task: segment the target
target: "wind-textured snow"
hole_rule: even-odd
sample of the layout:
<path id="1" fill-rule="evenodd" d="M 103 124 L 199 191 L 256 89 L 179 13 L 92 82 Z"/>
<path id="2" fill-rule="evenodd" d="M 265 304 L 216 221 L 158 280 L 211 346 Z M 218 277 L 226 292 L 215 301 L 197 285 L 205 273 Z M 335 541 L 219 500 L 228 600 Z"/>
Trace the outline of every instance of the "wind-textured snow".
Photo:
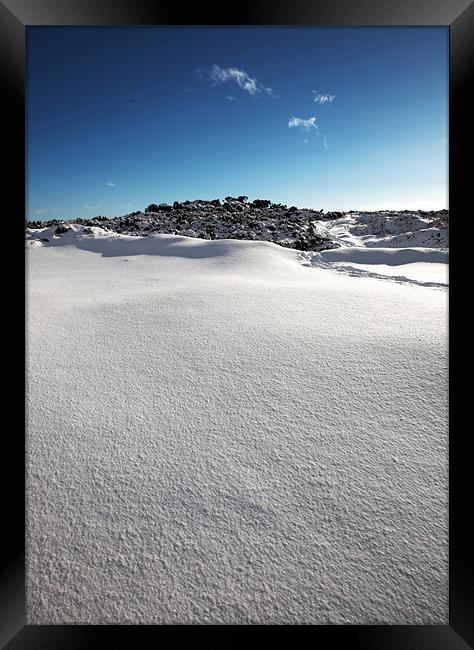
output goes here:
<path id="1" fill-rule="evenodd" d="M 381 246 L 377 257 L 359 241 L 345 249 L 303 252 L 261 241 L 207 240 L 162 234 L 137 237 L 74 226 L 65 234 L 30 229 L 27 234 L 27 611 L 28 624 L 135 624 L 261 623 L 446 624 L 448 619 L 447 286 L 431 268 L 447 267 L 445 251 L 422 246 L 416 254 Z M 329 220 L 324 227 L 348 229 Z M 407 276 L 404 266 L 418 268 Z M 386 269 L 371 275 L 368 268 Z"/>

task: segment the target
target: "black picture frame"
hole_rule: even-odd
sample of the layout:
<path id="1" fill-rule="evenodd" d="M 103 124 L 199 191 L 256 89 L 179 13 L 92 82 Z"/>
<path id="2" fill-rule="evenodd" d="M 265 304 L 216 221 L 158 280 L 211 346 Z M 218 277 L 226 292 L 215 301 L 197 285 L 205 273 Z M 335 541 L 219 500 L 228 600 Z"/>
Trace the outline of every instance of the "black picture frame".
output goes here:
<path id="1" fill-rule="evenodd" d="M 115 639 L 126 644 L 140 644 L 145 635 L 161 641 L 164 626 L 26 626 L 24 584 L 25 499 L 24 480 L 25 452 L 24 427 L 19 423 L 24 413 L 24 285 L 25 133 L 25 32 L 29 25 L 316 25 L 338 26 L 347 25 L 440 25 L 449 26 L 450 42 L 449 154 L 450 268 L 449 312 L 450 402 L 450 502 L 449 523 L 450 547 L 449 626 L 304 626 L 314 642 L 339 643 L 368 650 L 389 648 L 435 650 L 474 648 L 474 591 L 472 553 L 474 543 L 468 497 L 474 493 L 469 445 L 470 393 L 469 381 L 459 378 L 470 377 L 473 323 L 469 313 L 469 256 L 466 225 L 461 221 L 471 216 L 463 211 L 469 187 L 470 121 L 469 85 L 473 59 L 474 9 L 470 0 L 329 0 L 322 2 L 307 0 L 289 0 L 244 2 L 230 6 L 206 6 L 198 2 L 191 8 L 179 8 L 176 3 L 143 0 L 0 0 L 0 69 L 1 73 L 4 135 L 9 143 L 4 153 L 3 187 L 8 231 L 14 234 L 13 260 L 6 269 L 5 299 L 19 320 L 6 318 L 8 347 L 15 351 L 7 370 L 4 412 L 11 411 L 10 403 L 15 397 L 14 424 L 5 428 L 2 440 L 4 448 L 2 469 L 4 522 L 3 545 L 0 579 L 0 646 L 13 650 L 28 648 L 77 648 L 110 647 Z M 214 626 L 192 626 L 193 630 L 207 629 Z"/>

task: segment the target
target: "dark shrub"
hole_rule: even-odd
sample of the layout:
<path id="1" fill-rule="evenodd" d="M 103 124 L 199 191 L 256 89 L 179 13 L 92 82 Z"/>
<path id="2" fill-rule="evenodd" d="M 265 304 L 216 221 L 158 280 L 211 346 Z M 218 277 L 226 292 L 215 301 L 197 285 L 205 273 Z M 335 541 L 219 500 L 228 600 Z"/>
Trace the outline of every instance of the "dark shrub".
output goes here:
<path id="1" fill-rule="evenodd" d="M 46 226 L 40 221 L 36 220 L 37 221 L 27 221 L 26 223 L 26 227 L 32 229 L 40 229 Z"/>
<path id="2" fill-rule="evenodd" d="M 68 226 L 63 225 L 59 225 L 55 230 L 55 234 L 59 235 L 69 231 L 72 229 Z"/>
<path id="3" fill-rule="evenodd" d="M 261 208 L 263 209 L 268 207 L 271 205 L 271 201 L 269 200 L 256 199 L 251 203 L 257 208 Z"/>
<path id="4" fill-rule="evenodd" d="M 159 212 L 159 206 L 156 204 L 151 204 L 145 208 L 145 213 L 152 212 Z"/>

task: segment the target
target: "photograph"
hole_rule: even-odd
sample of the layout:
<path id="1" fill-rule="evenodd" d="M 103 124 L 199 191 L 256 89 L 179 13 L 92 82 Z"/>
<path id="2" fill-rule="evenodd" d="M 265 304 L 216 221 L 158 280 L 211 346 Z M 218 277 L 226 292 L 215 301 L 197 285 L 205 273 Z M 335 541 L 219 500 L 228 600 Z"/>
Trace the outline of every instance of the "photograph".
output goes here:
<path id="1" fill-rule="evenodd" d="M 26 28 L 26 217 L 26 621 L 32 625 L 449 625 L 448 547 L 448 284 L 449 228 L 448 179 L 449 26 L 44 26 Z"/>

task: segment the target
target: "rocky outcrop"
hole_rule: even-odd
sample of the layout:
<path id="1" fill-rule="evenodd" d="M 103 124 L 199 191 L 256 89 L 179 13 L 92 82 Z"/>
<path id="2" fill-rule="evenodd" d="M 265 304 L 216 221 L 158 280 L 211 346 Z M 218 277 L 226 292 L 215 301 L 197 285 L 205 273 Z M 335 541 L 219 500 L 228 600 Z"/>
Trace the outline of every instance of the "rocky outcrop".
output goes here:
<path id="1" fill-rule="evenodd" d="M 73 220 L 87 227 L 99 227 L 113 232 L 138 236 L 144 236 L 155 233 L 180 235 L 208 239 L 232 239 L 269 241 L 279 245 L 304 251 L 317 251 L 334 248 L 338 248 L 340 244 L 333 241 L 324 234 L 323 222 L 340 218 L 348 213 L 320 211 L 296 207 L 261 199 L 249 202 L 247 197 L 243 195 L 238 197 L 227 196 L 223 201 L 218 199 L 175 202 L 171 204 L 149 204 L 144 212 L 136 211 L 122 216 L 112 217 L 98 216 L 91 219 L 79 219 Z M 26 224 L 29 229 L 41 228 L 56 225 L 56 233 L 65 232 L 69 227 L 66 220 L 55 220 L 47 222 L 31 221 Z M 434 224 L 443 224 L 448 217 L 446 210 L 433 213 L 425 213 Z"/>

